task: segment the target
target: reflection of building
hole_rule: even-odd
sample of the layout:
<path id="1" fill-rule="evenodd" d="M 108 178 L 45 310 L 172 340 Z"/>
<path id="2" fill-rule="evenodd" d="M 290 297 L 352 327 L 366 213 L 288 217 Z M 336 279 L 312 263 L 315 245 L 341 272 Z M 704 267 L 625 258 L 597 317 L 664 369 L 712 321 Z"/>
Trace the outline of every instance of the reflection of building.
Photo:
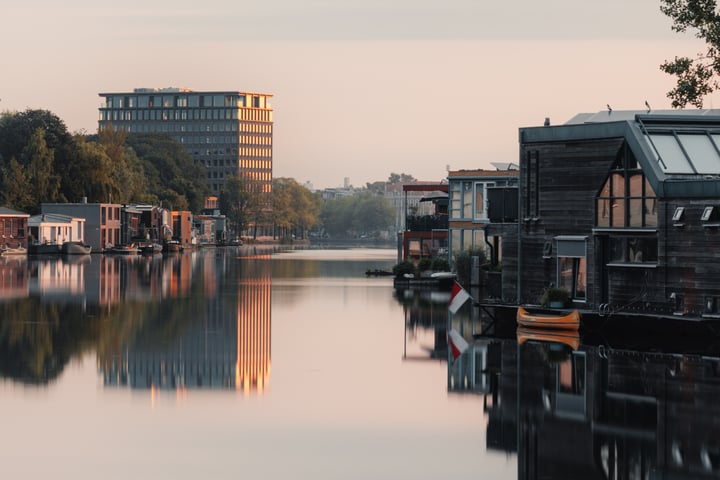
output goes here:
<path id="1" fill-rule="evenodd" d="M 29 294 L 27 264 L 27 260 L 25 256 L 12 256 L 4 257 L 0 256 L 0 300 L 6 300 L 16 298 L 26 298 Z"/>
<path id="2" fill-rule="evenodd" d="M 87 306 L 101 306 L 106 307 L 118 304 L 121 297 L 120 292 L 121 278 L 119 258 L 113 257 L 82 255 L 84 256 L 65 256 L 61 258 L 48 258 L 40 257 L 27 260 L 29 293 L 40 297 L 45 301 L 50 301 Z"/>
<path id="3" fill-rule="evenodd" d="M 488 387 L 484 403 L 488 419 L 487 436 L 488 448 L 518 453 L 518 478 L 716 478 L 720 473 L 720 427 L 714 419 L 720 418 L 720 408 L 716 401 L 720 391 L 720 358 L 703 347 L 704 354 L 673 354 L 585 345 L 575 350 L 563 343 L 527 340 L 520 345 L 514 340 L 483 340 L 482 348 L 487 352 L 483 369 Z"/>
<path id="4" fill-rule="evenodd" d="M 196 260 L 200 275 L 175 276 L 173 269 L 178 273 L 191 265 L 182 266 L 176 262 L 194 257 L 190 255 L 171 257 L 166 265 L 171 284 L 181 278 L 194 281 L 181 296 L 178 289 L 170 289 L 177 294 L 157 307 L 163 318 L 149 318 L 145 320 L 146 328 L 118 354 L 99 360 L 105 384 L 155 389 L 226 388 L 263 391 L 270 377 L 271 280 L 268 261 L 264 258 L 244 259 L 241 263 L 233 256 L 216 257 L 215 251 L 208 251 Z M 157 324 L 162 326 L 158 333 L 152 330 Z M 175 324 L 163 326 L 172 318 Z M 169 337 L 166 330 L 176 330 Z"/>
<path id="5" fill-rule="evenodd" d="M 405 338 L 403 358 L 414 360 L 425 360 L 429 359 L 446 360 L 448 355 L 447 333 L 449 292 L 441 291 L 402 289 L 395 289 L 395 295 L 398 301 L 403 304 L 405 323 Z M 417 340 L 422 339 L 429 344 L 417 345 Z M 407 336 L 411 337 L 409 342 Z"/>

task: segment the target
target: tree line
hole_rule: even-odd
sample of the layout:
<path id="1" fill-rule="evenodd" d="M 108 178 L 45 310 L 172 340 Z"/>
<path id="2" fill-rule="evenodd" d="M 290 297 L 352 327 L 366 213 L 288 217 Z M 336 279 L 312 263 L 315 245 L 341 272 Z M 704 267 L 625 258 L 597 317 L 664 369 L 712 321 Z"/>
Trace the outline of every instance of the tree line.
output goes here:
<path id="1" fill-rule="evenodd" d="M 194 161 L 181 144 L 164 133 L 128 133 L 108 128 L 94 134 L 70 133 L 61 119 L 49 111 L 29 109 L 23 112 L 3 112 L 0 116 L 0 205 L 31 214 L 38 214 L 42 203 L 80 202 L 129 204 L 134 203 L 161 205 L 174 210 L 202 211 L 208 191 L 205 166 Z M 389 228 L 394 224 L 394 211 L 382 195 L 384 182 L 369 183 L 361 194 L 333 200 L 322 200 L 319 194 L 311 192 L 291 178 L 273 178 L 272 191 L 264 191 L 263 185 L 249 178 L 233 176 L 227 178 L 219 196 L 220 210 L 227 217 L 230 229 L 236 235 L 255 235 L 255 225 L 272 225 L 274 236 L 281 238 L 306 238 L 310 230 L 337 237 L 353 237 L 365 232 L 374 232 Z M 389 183 L 412 180 L 412 175 L 392 173 L 388 179 Z"/>
<path id="2" fill-rule="evenodd" d="M 91 203 L 143 203 L 171 205 L 175 210 L 201 211 L 207 190 L 204 179 L 204 167 L 195 163 L 179 144 L 164 134 L 131 134 L 106 128 L 95 135 L 70 134 L 63 121 L 49 111 L 29 109 L 23 112 L 3 114 L 0 118 L 0 204 L 31 214 L 39 213 L 41 203 L 81 202 L 84 198 Z"/>

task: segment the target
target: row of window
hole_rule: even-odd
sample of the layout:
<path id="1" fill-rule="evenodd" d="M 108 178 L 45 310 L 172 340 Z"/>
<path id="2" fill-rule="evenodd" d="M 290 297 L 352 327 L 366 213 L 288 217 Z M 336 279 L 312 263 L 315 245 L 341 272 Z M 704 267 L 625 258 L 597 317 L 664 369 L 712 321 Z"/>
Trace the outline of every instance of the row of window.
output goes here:
<path id="1" fill-rule="evenodd" d="M 449 187 L 450 209 L 449 213 L 451 220 L 460 220 L 465 219 L 480 220 L 487 219 L 487 203 L 485 199 L 487 188 L 495 186 L 495 182 L 466 181 L 456 182 L 451 181 Z"/>
<path id="2" fill-rule="evenodd" d="M 246 158 L 259 160 L 266 159 L 272 159 L 272 148 L 242 148 L 238 149 L 236 148 L 231 149 L 227 148 L 223 151 L 222 149 L 207 149 L 201 150 L 196 148 L 192 150 L 188 150 L 188 153 L 196 157 L 216 155 L 231 155 L 235 158 L 229 159 L 232 161 L 237 161 L 237 156 Z"/>
<path id="3" fill-rule="evenodd" d="M 206 167 L 238 167 L 245 169 L 272 169 L 272 161 L 267 160 L 245 159 L 238 160 L 236 159 L 217 159 L 209 160 L 202 162 Z"/>
<path id="4" fill-rule="evenodd" d="M 116 131 L 136 132 L 144 133 L 161 132 L 175 132 L 179 133 L 186 132 L 239 132 L 242 134 L 252 134 L 253 137 L 262 137 L 271 138 L 272 134 L 272 124 L 236 123 L 238 122 L 218 122 L 207 124 L 202 123 L 146 124 L 114 124 L 113 126 Z M 101 123 L 101 128 L 107 127 L 107 123 Z"/>
<path id="5" fill-rule="evenodd" d="M 210 107 L 269 108 L 268 97 L 260 95 L 196 94 L 187 94 L 176 93 L 161 95 L 109 95 L 105 97 L 105 108 L 132 108 L 147 108 L 170 107 L 195 108 Z"/>
<path id="6" fill-rule="evenodd" d="M 200 110 L 100 110 L 99 115 L 99 121 L 176 121 L 209 120 L 215 121 L 226 120 L 257 121 L 266 122 L 272 122 L 272 111 L 268 110 L 247 110 L 225 109 L 202 109 Z"/>
<path id="7" fill-rule="evenodd" d="M 244 136 L 237 137 L 233 136 L 219 136 L 181 136 L 176 138 L 180 143 L 187 144 L 219 144 L 223 145 L 228 144 L 239 144 L 247 147 L 254 146 L 261 149 L 269 149 L 272 145 L 271 138 L 252 137 Z"/>

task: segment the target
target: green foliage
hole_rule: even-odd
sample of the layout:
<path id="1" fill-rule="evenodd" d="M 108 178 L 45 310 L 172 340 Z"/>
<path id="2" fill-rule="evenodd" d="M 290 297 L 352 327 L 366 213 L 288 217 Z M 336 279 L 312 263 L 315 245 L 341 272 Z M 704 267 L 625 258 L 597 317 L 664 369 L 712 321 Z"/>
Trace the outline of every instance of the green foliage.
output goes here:
<path id="1" fill-rule="evenodd" d="M 408 183 L 413 183 L 417 180 L 411 175 L 403 173 L 402 174 L 392 173 L 389 176 L 388 181 L 389 185 L 401 183 L 403 184 Z"/>
<path id="2" fill-rule="evenodd" d="M 462 284 L 469 284 L 471 276 L 472 257 L 477 256 L 480 258 L 480 265 L 484 264 L 486 259 L 484 250 L 477 248 L 465 250 L 456 254 L 454 261 L 455 265 L 455 270 L 457 274 L 459 282 Z"/>
<path id="3" fill-rule="evenodd" d="M 564 305 L 568 302 L 570 298 L 570 294 L 568 290 L 560 287 L 552 287 L 547 289 L 546 289 L 542 296 L 540 301 L 541 305 L 545 306 L 549 306 L 551 302 L 560 302 Z"/>
<path id="4" fill-rule="evenodd" d="M 414 274 L 416 270 L 415 266 L 412 261 L 406 260 L 395 265 L 392 270 L 393 274 L 397 277 L 401 277 L 406 274 Z"/>
<path id="5" fill-rule="evenodd" d="M 445 272 L 446 271 L 450 271 L 450 265 L 447 259 L 439 257 L 432 259 L 432 270 L 435 271 Z"/>
<path id="6" fill-rule="evenodd" d="M 704 54 L 698 54 L 696 59 L 685 57 L 677 57 L 673 60 L 664 62 L 659 68 L 663 71 L 678 78 L 676 85 L 667 95 L 672 101 L 672 107 L 677 108 L 684 107 L 689 104 L 702 109 L 704 97 L 718 89 L 718 83 L 717 78 L 720 73 L 720 16 L 716 11 L 716 0 L 661 0 L 660 11 L 673 20 L 672 30 L 682 33 L 689 29 L 694 31 L 696 37 L 706 42 L 708 48 Z"/>
<path id="7" fill-rule="evenodd" d="M 418 265 L 417 267 L 419 271 L 423 272 L 424 271 L 432 270 L 432 266 L 433 262 L 431 258 L 427 257 L 424 257 L 419 260 Z"/>
<path id="8" fill-rule="evenodd" d="M 245 177 L 230 176 L 226 181 L 220 192 L 219 201 L 221 211 L 226 215 L 229 223 L 231 237 L 240 236 L 245 230 L 251 218 L 253 209 L 257 209 L 257 195 L 252 193 L 252 187 Z"/>
<path id="9" fill-rule="evenodd" d="M 171 207 L 175 210 L 189 210 L 198 213 L 204 206 L 204 199 L 207 193 L 205 166 L 194 162 L 181 144 L 173 139 L 169 135 L 157 133 L 128 134 L 127 143 L 133 150 L 141 161 L 147 184 L 148 191 L 155 193 L 164 205 Z"/>
<path id="10" fill-rule="evenodd" d="M 325 229 L 331 236 L 343 238 L 352 238 L 363 232 L 376 232 L 389 229 L 393 225 L 395 218 L 395 211 L 385 197 L 367 192 L 359 195 L 325 201 L 320 212 L 320 218 Z"/>
<path id="11" fill-rule="evenodd" d="M 280 177 L 273 180 L 272 209 L 272 221 L 276 228 L 277 234 L 281 237 L 288 237 L 292 239 L 293 235 L 297 238 L 304 238 L 308 230 L 319 224 L 320 206 L 320 198 L 293 179 Z"/>

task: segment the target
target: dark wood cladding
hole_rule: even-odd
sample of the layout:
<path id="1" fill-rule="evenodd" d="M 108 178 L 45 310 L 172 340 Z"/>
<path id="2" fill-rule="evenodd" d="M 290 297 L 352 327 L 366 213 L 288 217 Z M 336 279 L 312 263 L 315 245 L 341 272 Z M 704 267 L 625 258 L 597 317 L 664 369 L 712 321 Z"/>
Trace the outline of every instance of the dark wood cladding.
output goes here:
<path id="1" fill-rule="evenodd" d="M 623 145 L 622 137 L 588 142 L 571 142 L 521 145 L 520 205 L 519 252 L 519 267 L 520 291 L 511 296 L 520 304 L 537 304 L 545 289 L 556 283 L 557 260 L 555 252 L 544 256 L 546 244 L 558 236 L 590 236 L 595 222 L 595 199 L 611 167 Z M 594 294 L 593 286 L 596 282 L 588 278 L 588 298 Z M 593 249 L 588 247 L 587 265 L 595 260 Z M 535 159 L 537 172 L 533 172 L 530 163 Z M 512 266 L 505 261 L 509 255 L 504 255 L 503 268 Z M 537 205 L 533 207 L 532 196 L 537 197 Z M 509 244 L 509 239 L 505 239 L 505 246 Z M 509 285 L 503 291 L 509 293 Z"/>

